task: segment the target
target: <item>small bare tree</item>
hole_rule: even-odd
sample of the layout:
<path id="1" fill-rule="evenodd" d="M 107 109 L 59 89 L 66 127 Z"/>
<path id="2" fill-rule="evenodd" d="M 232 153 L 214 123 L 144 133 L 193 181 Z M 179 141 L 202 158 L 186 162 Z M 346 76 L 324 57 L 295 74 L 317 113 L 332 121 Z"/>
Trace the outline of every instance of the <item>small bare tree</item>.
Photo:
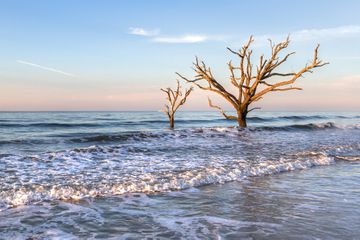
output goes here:
<path id="1" fill-rule="evenodd" d="M 288 58 L 296 52 L 289 53 L 282 57 L 278 56 L 282 51 L 287 48 L 290 42 L 289 37 L 284 41 L 275 45 L 270 39 L 271 56 L 266 60 L 263 54 L 260 56 L 259 63 L 255 69 L 253 68 L 252 51 L 250 47 L 253 41 L 252 35 L 246 44 L 238 51 L 226 48 L 232 53 L 239 57 L 239 65 L 233 66 L 232 61 L 228 62 L 228 66 L 230 73 L 230 81 L 234 88 L 236 93 L 234 94 L 223 86 L 214 76 L 210 68 L 203 61 L 199 61 L 197 57 L 193 64 L 195 75 L 193 79 L 187 78 L 178 73 L 176 74 L 186 81 L 195 85 L 201 89 L 211 91 L 217 93 L 227 100 L 236 111 L 237 116 L 230 116 L 225 113 L 221 107 L 212 104 L 209 98 L 209 105 L 221 111 L 222 115 L 227 119 L 236 119 L 238 123 L 239 127 L 247 127 L 246 118 L 248 113 L 259 107 L 249 108 L 250 105 L 262 99 L 264 95 L 270 92 L 294 90 L 302 90 L 301 88 L 291 86 L 298 78 L 302 77 L 304 73 L 311 72 L 315 68 L 321 67 L 327 64 L 318 59 L 318 51 L 319 45 L 315 48 L 313 60 L 298 71 L 283 73 L 278 71 L 279 67 L 288 60 Z M 280 79 L 284 77 L 288 78 L 285 81 Z M 275 78 L 277 81 L 270 81 Z"/>
<path id="2" fill-rule="evenodd" d="M 193 90 L 193 87 L 190 88 L 185 90 L 185 94 L 183 95 L 179 81 L 177 79 L 177 85 L 176 90 L 172 90 L 171 88 L 162 89 L 160 90 L 164 92 L 167 94 L 167 98 L 168 104 L 165 104 L 165 108 L 163 111 L 168 117 L 170 125 L 170 128 L 173 129 L 174 127 L 174 116 L 176 112 L 181 105 L 185 104 L 187 98 Z"/>

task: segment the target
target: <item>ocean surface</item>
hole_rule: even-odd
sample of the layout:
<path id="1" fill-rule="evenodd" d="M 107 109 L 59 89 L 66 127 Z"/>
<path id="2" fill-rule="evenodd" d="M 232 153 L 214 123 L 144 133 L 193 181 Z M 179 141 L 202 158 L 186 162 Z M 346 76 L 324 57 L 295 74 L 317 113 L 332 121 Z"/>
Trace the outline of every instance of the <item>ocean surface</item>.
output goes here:
<path id="1" fill-rule="evenodd" d="M 0 239 L 137 239 L 141 238 L 176 239 L 359 239 L 360 232 L 360 112 L 345 113 L 303 112 L 257 112 L 250 115 L 247 129 L 235 128 L 236 122 L 222 119 L 217 112 L 179 112 L 176 117 L 176 130 L 170 130 L 164 114 L 158 112 L 0 112 Z"/>

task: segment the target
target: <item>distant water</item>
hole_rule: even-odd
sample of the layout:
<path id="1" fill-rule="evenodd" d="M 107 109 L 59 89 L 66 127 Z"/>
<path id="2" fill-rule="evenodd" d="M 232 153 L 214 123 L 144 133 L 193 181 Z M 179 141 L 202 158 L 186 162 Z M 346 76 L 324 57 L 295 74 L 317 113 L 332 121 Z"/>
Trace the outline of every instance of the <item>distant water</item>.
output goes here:
<path id="1" fill-rule="evenodd" d="M 248 129 L 235 128 L 236 122 L 222 119 L 217 112 L 182 112 L 177 114 L 176 131 L 169 130 L 165 116 L 158 112 L 0 112 L 0 239 L 97 238 L 141 238 L 147 236 L 158 238 L 251 238 L 259 239 L 273 237 L 286 239 L 355 238 L 359 235 L 360 215 L 360 113 L 268 112 L 258 112 L 249 116 Z"/>

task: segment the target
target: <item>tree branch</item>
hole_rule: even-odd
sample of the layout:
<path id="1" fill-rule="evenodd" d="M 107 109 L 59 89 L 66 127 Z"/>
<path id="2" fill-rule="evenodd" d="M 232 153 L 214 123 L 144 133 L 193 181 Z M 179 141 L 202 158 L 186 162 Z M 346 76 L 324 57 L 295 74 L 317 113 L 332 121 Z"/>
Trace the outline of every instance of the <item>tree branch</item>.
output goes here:
<path id="1" fill-rule="evenodd" d="M 236 120 L 237 118 L 237 117 L 229 115 L 226 114 L 224 110 L 220 107 L 216 105 L 212 104 L 212 102 L 210 98 L 208 98 L 208 102 L 209 106 L 213 108 L 218 109 L 225 118 L 231 120 Z"/>

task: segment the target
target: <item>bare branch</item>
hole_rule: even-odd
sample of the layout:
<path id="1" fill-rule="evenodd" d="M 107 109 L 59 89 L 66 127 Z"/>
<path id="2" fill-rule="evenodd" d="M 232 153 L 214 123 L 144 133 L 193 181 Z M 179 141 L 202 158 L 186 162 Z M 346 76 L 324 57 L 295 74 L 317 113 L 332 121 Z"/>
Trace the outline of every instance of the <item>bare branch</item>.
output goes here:
<path id="1" fill-rule="evenodd" d="M 293 77 L 285 81 L 280 82 L 273 84 L 267 88 L 266 88 L 258 93 L 254 94 L 255 95 L 251 97 L 250 102 L 257 100 L 258 98 L 271 91 L 277 91 L 298 90 L 302 90 L 299 88 L 295 88 L 291 87 L 289 88 L 277 89 L 280 87 L 292 84 L 299 78 L 303 76 L 303 74 L 308 72 L 312 73 L 312 69 L 319 67 L 321 67 L 329 63 L 325 62 L 324 64 L 322 61 L 318 59 L 318 50 L 319 46 L 318 44 L 314 51 L 314 57 L 312 63 L 313 64 L 307 65 L 299 71 L 295 73 L 281 74 L 277 73 L 273 73 L 273 76 L 284 76 L 288 75 Z"/>
<path id="2" fill-rule="evenodd" d="M 231 120 L 236 120 L 237 118 L 237 117 L 229 115 L 226 114 L 224 110 L 220 107 L 216 105 L 213 104 L 210 98 L 208 98 L 208 102 L 209 106 L 213 108 L 218 109 L 225 118 Z"/>
<path id="3" fill-rule="evenodd" d="M 255 108 L 252 108 L 246 112 L 248 113 L 255 110 L 260 110 L 262 108 L 258 107 L 253 107 Z"/>

